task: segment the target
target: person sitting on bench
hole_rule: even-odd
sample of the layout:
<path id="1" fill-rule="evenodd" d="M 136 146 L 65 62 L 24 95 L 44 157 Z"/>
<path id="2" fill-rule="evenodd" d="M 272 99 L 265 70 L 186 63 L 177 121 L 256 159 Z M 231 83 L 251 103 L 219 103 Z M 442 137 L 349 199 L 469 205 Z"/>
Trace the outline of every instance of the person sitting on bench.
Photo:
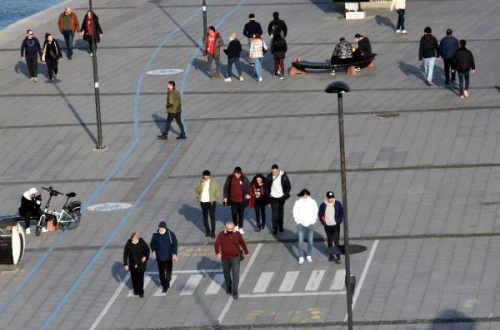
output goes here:
<path id="1" fill-rule="evenodd" d="M 354 53 L 354 59 L 357 61 L 365 61 L 369 59 L 372 55 L 372 52 L 370 40 L 366 37 L 363 36 L 357 33 L 354 37 L 356 42 L 358 43 L 358 48 Z M 359 72 L 362 69 L 358 66 L 355 70 Z"/>
<path id="2" fill-rule="evenodd" d="M 332 65 L 337 64 L 346 64 L 352 61 L 353 58 L 352 45 L 342 37 L 339 42 L 335 47 L 333 53 L 332 52 L 331 63 Z M 330 74 L 335 76 L 335 70 L 332 70 Z"/>
<path id="3" fill-rule="evenodd" d="M 39 218 L 43 212 L 40 210 L 41 204 L 41 196 L 39 192 L 35 188 L 31 188 L 31 189 L 25 192 L 24 193 L 21 200 L 21 205 L 18 210 L 21 217 L 25 217 L 25 224 L 26 234 L 30 234 L 30 221 L 32 217 Z"/>

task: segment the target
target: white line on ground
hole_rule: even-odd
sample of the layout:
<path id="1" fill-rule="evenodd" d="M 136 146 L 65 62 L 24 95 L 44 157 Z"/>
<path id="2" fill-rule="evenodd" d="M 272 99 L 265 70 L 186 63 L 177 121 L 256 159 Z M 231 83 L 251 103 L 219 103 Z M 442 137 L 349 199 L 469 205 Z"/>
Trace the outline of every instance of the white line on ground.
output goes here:
<path id="1" fill-rule="evenodd" d="M 223 274 L 216 274 L 210 284 L 205 293 L 207 295 L 217 295 L 221 288 L 224 283 L 224 278 Z"/>
<path id="2" fill-rule="evenodd" d="M 274 274 L 274 272 L 262 272 L 253 290 L 253 293 L 265 293 L 271 281 Z"/>
<path id="3" fill-rule="evenodd" d="M 288 271 L 286 273 L 278 291 L 281 292 L 291 292 L 296 281 L 300 273 L 300 271 Z"/>
<path id="4" fill-rule="evenodd" d="M 346 272 L 345 269 L 338 269 L 334 277 L 334 279 L 330 288 L 330 290 L 332 290 L 336 291 L 343 290 L 345 285 L 344 280 L 345 282 L 345 276 Z"/>
<path id="5" fill-rule="evenodd" d="M 172 274 L 195 274 L 214 273 L 221 273 L 223 272 L 222 269 L 218 268 L 220 269 L 209 269 L 189 270 L 183 270 L 173 271 Z M 146 273 L 149 275 L 158 275 L 158 272 L 156 271 L 150 271 Z"/>
<path id="6" fill-rule="evenodd" d="M 158 297 L 158 296 L 162 297 L 167 295 L 167 293 L 163 293 L 163 288 L 160 286 L 155 292 L 153 295 L 153 296 Z M 170 286 L 172 286 L 176 279 L 177 279 L 178 275 L 172 275 L 170 283 Z"/>
<path id="7" fill-rule="evenodd" d="M 356 287 L 356 288 L 353 299 L 352 308 L 354 310 L 355 305 L 360 293 L 363 284 L 368 272 L 368 270 L 370 266 L 372 261 L 379 242 L 379 240 L 375 240 L 370 251 L 369 255 L 359 281 L 359 283 Z M 348 317 L 346 313 L 345 319 L 344 317 L 344 322 L 346 322 Z"/>
<path id="8" fill-rule="evenodd" d="M 294 292 L 280 293 L 248 294 L 239 295 L 240 298 L 260 298 L 281 297 L 289 297 L 312 296 L 335 295 L 344 295 L 347 293 L 344 291 L 326 291 L 322 292 Z"/>
<path id="9" fill-rule="evenodd" d="M 144 278 L 143 289 L 145 290 L 147 286 L 150 283 L 151 279 L 151 278 L 148 273 Z M 134 295 L 134 289 L 130 290 L 128 294 L 127 293 L 127 298 L 133 297 Z"/>
<path id="10" fill-rule="evenodd" d="M 311 273 L 311 275 L 306 286 L 305 291 L 316 291 L 319 289 L 320 285 L 325 273 L 325 270 L 316 270 Z"/>
<path id="11" fill-rule="evenodd" d="M 180 293 L 181 296 L 186 295 L 192 295 L 195 291 L 197 287 L 200 283 L 203 277 L 204 276 L 200 274 L 196 274 L 190 276 L 184 287 Z"/>
<path id="12" fill-rule="evenodd" d="M 239 285 L 238 287 L 240 288 L 255 260 L 257 255 L 259 252 L 263 244 L 259 243 L 256 248 L 251 257 L 243 273 L 240 277 Z M 221 323 L 229 310 L 233 301 L 233 297 L 230 297 L 227 302 L 218 319 L 218 322 Z"/>

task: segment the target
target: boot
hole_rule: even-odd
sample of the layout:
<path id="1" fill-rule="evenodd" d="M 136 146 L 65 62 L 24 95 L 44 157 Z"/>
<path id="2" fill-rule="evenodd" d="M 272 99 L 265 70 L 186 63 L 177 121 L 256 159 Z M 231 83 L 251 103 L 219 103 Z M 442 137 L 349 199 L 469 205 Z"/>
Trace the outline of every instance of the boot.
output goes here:
<path id="1" fill-rule="evenodd" d="M 176 139 L 179 139 L 177 140 L 182 139 L 186 139 L 186 137 L 185 133 L 181 133 Z"/>

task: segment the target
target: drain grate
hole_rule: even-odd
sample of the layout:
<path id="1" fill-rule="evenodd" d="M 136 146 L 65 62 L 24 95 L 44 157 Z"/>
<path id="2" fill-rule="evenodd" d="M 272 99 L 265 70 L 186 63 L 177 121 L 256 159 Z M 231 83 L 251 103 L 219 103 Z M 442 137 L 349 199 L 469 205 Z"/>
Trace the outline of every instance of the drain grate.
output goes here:
<path id="1" fill-rule="evenodd" d="M 399 113 L 395 112 L 387 111 L 383 112 L 381 112 L 377 114 L 377 116 L 384 119 L 389 118 L 393 118 L 399 116 Z"/>

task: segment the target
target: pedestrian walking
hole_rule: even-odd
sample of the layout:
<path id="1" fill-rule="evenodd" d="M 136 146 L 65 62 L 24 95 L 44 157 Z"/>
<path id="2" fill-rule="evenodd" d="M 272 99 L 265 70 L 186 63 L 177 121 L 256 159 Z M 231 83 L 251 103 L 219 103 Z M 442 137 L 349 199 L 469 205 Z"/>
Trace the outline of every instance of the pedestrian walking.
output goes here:
<path id="1" fill-rule="evenodd" d="M 293 215 L 297 225 L 298 243 L 298 255 L 299 257 L 298 264 L 304 264 L 303 244 L 305 234 L 307 237 L 307 241 L 308 245 L 306 253 L 306 258 L 308 262 L 312 262 L 312 256 L 314 228 L 318 214 L 318 207 L 316 201 L 310 197 L 310 193 L 307 189 L 303 189 L 297 196 L 300 197 L 295 203 L 293 209 Z"/>
<path id="2" fill-rule="evenodd" d="M 77 17 L 75 13 L 73 13 L 71 7 L 66 7 L 63 13 L 60 14 L 58 21 L 58 27 L 61 34 L 63 35 L 66 46 L 66 54 L 68 59 L 71 60 L 73 53 L 73 47 L 74 37 L 75 33 L 80 33 L 80 25 Z"/>
<path id="3" fill-rule="evenodd" d="M 123 256 L 124 269 L 130 272 L 133 288 L 134 295 L 144 298 L 144 276 L 147 266 L 147 262 L 149 258 L 150 250 L 146 243 L 135 231 L 130 237 L 127 242 L 124 249 Z"/>
<path id="4" fill-rule="evenodd" d="M 392 0 L 391 4 L 390 11 L 393 11 L 395 8 L 398 15 L 398 18 L 396 26 L 396 31 L 394 32 L 399 33 L 406 34 L 408 33 L 406 29 L 404 24 L 405 22 L 405 16 L 406 0 Z"/>
<path id="5" fill-rule="evenodd" d="M 424 34 L 420 40 L 419 55 L 419 61 L 422 62 L 423 60 L 424 70 L 428 86 L 433 86 L 433 72 L 436 60 L 436 58 L 440 58 L 440 51 L 437 40 L 432 34 L 432 30 L 429 26 L 424 29 Z"/>
<path id="6" fill-rule="evenodd" d="M 291 184 L 288 175 L 284 172 L 280 170 L 277 164 L 273 164 L 271 168 L 271 173 L 268 174 L 266 182 L 267 193 L 268 193 L 272 214 L 272 234 L 277 236 L 277 231 L 284 232 L 284 205 L 287 199 L 290 198 Z"/>
<path id="7" fill-rule="evenodd" d="M 247 177 L 242 172 L 241 167 L 235 167 L 233 173 L 227 177 L 223 189 L 223 205 L 227 205 L 231 207 L 231 211 L 233 222 L 236 225 L 235 230 L 241 232 L 239 233 L 244 234 L 243 225 L 244 227 L 244 210 L 250 198 L 250 183 Z"/>
<path id="8" fill-rule="evenodd" d="M 352 61 L 354 54 L 353 56 L 352 45 L 343 37 L 339 38 L 339 42 L 334 48 L 331 59 L 331 64 L 345 64 Z M 332 70 L 330 74 L 330 75 L 334 75 L 336 74 L 335 70 Z"/>
<path id="9" fill-rule="evenodd" d="M 224 44 L 223 40 L 218 31 L 216 31 L 215 27 L 211 26 L 208 29 L 208 35 L 204 37 L 203 44 L 205 45 L 203 55 L 207 57 L 209 72 L 209 76 L 212 81 L 214 78 L 213 69 L 212 65 L 215 60 L 215 69 L 216 67 L 215 76 L 216 79 L 221 79 L 220 70 L 221 63 L 220 62 L 220 49 Z"/>
<path id="10" fill-rule="evenodd" d="M 263 33 L 260 23 L 256 22 L 255 17 L 253 13 L 249 15 L 249 22 L 245 24 L 243 32 L 243 35 L 247 37 L 247 43 L 249 51 L 249 55 L 250 54 L 251 44 L 253 40 L 257 34 L 262 35 Z M 249 58 L 250 63 L 253 67 L 254 63 L 253 58 L 249 57 Z"/>
<path id="11" fill-rule="evenodd" d="M 52 34 L 47 33 L 46 35 L 44 44 L 42 48 L 42 56 L 41 61 L 46 63 L 48 72 L 48 78 L 51 82 L 53 78 L 58 79 L 58 62 L 61 57 L 62 59 L 62 53 L 58 42 L 54 39 Z"/>
<path id="12" fill-rule="evenodd" d="M 38 56 L 41 60 L 42 55 L 41 48 L 40 44 L 38 40 L 34 35 L 33 30 L 29 29 L 26 34 L 27 34 L 21 45 L 21 58 L 25 58 L 30 76 L 30 81 L 38 82 L 37 76 L 38 72 Z"/>
<path id="13" fill-rule="evenodd" d="M 259 232 L 265 228 L 266 218 L 266 206 L 269 202 L 268 194 L 266 186 L 265 179 L 261 174 L 257 174 L 252 180 L 251 184 L 249 208 L 254 208 L 256 217 L 256 231 Z"/>
<path id="14" fill-rule="evenodd" d="M 270 38 L 274 38 L 275 35 L 278 34 L 284 39 L 286 38 L 288 31 L 288 29 L 286 23 L 282 20 L 281 20 L 279 16 L 279 12 L 274 12 L 273 14 L 273 18 L 268 25 L 268 33 L 270 37 Z"/>
<path id="15" fill-rule="evenodd" d="M 97 51 L 97 45 L 100 41 L 100 37 L 104 34 L 99 23 L 99 18 L 94 12 L 89 10 L 85 15 L 82 22 L 81 31 L 82 38 L 87 41 L 89 45 L 90 56 L 93 56 L 92 43 L 92 35 L 94 35 L 95 41 L 95 51 Z"/>
<path id="16" fill-rule="evenodd" d="M 453 31 L 450 29 L 446 29 L 446 37 L 442 38 L 439 45 L 441 56 L 443 60 L 444 64 L 445 78 L 445 84 L 449 84 L 450 80 L 450 72 L 453 59 L 454 55 L 460 47 L 459 42 L 453 35 Z M 455 72 L 451 72 L 451 81 L 454 82 L 456 76 Z"/>
<path id="17" fill-rule="evenodd" d="M 240 42 L 236 33 L 232 33 L 230 36 L 230 41 L 228 45 L 228 48 L 223 51 L 228 56 L 227 73 L 227 78 L 224 80 L 227 82 L 231 82 L 232 72 L 233 63 L 236 68 L 240 81 L 244 81 L 242 74 L 240 63 L 240 55 L 242 50 L 242 46 Z"/>
<path id="18" fill-rule="evenodd" d="M 470 74 L 471 69 L 473 75 L 475 72 L 475 66 L 473 54 L 466 48 L 466 40 L 460 40 L 460 48 L 454 55 L 452 65 L 453 71 L 458 72 L 459 82 L 460 98 L 464 98 L 469 97 L 469 91 L 468 93 Z"/>
<path id="19" fill-rule="evenodd" d="M 219 184 L 213 179 L 211 178 L 211 174 L 209 170 L 205 170 L 202 174 L 202 179 L 196 182 L 195 191 L 197 195 L 197 199 L 198 203 L 201 208 L 203 217 L 203 221 L 205 229 L 206 237 L 210 237 L 215 238 L 215 220 L 216 202 L 219 198 L 220 190 Z M 210 224 L 209 226 L 208 218 L 210 215 Z"/>
<path id="20" fill-rule="evenodd" d="M 175 139 L 186 139 L 185 131 L 181 116 L 182 109 L 181 102 L 181 96 L 179 92 L 175 87 L 175 81 L 169 81 L 167 85 L 166 111 L 167 114 L 165 131 L 161 134 L 156 137 L 163 140 L 167 140 L 171 125 L 174 119 L 178 125 L 180 129 L 180 135 Z"/>
<path id="21" fill-rule="evenodd" d="M 158 267 L 160 281 L 162 288 L 162 293 L 167 293 L 170 288 L 170 284 L 172 276 L 173 261 L 178 261 L 177 251 L 178 253 L 178 242 L 175 233 L 168 229 L 165 221 L 160 221 L 157 232 L 153 234 L 150 244 L 153 255 L 154 257 L 156 254 L 156 259 Z"/>
<path id="22" fill-rule="evenodd" d="M 239 276 L 240 268 L 240 263 L 244 256 L 249 257 L 250 253 L 244 240 L 240 232 L 235 228 L 234 223 L 228 222 L 226 225 L 225 230 L 219 233 L 215 242 L 215 252 L 218 259 L 221 260 L 226 289 L 226 293 L 232 295 L 233 299 L 238 299 Z"/>
<path id="23" fill-rule="evenodd" d="M 339 249 L 340 243 L 339 244 L 340 233 L 340 226 L 344 219 L 343 210 L 341 203 L 335 199 L 335 194 L 331 191 L 326 192 L 326 198 L 324 202 L 319 207 L 318 217 L 324 227 L 325 233 L 327 237 L 327 245 L 329 249 L 329 261 L 334 261 L 337 263 L 341 262 L 340 254 L 336 254 L 331 251 L 333 245 Z"/>
<path id="24" fill-rule="evenodd" d="M 284 63 L 285 55 L 287 51 L 287 43 L 285 39 L 281 35 L 278 31 L 276 31 L 271 43 L 271 53 L 273 54 L 274 62 L 274 72 L 273 76 L 275 80 L 278 76 L 281 81 L 285 78 L 284 75 L 285 71 L 284 67 Z"/>
<path id="25" fill-rule="evenodd" d="M 262 63 L 264 55 L 267 51 L 267 46 L 264 40 L 261 39 L 261 35 L 257 33 L 251 43 L 250 50 L 250 58 L 253 62 L 256 77 L 259 82 L 262 82 L 263 80 L 261 72 L 262 70 Z"/>
<path id="26" fill-rule="evenodd" d="M 31 189 L 23 193 L 20 206 L 18 209 L 19 215 L 25 219 L 25 232 L 27 235 L 31 234 L 30 228 L 30 224 L 31 218 L 38 218 L 42 215 L 41 206 L 41 195 L 36 188 L 31 188 Z M 44 226 L 42 229 L 43 233 L 47 231 Z"/>

